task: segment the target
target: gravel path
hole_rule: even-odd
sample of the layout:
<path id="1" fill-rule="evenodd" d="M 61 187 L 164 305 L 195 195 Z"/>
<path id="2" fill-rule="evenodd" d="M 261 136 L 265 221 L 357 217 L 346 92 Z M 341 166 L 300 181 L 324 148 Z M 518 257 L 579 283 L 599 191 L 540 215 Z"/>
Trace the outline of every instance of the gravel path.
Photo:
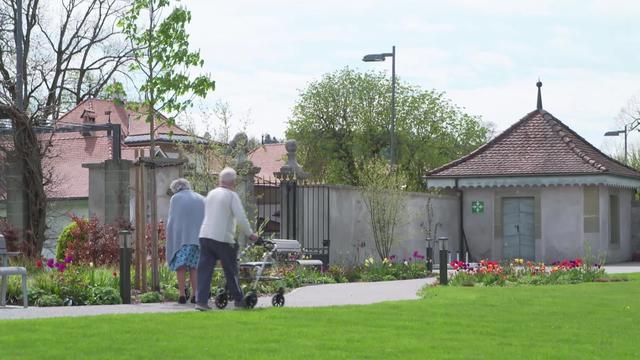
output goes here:
<path id="1" fill-rule="evenodd" d="M 309 286 L 296 289 L 285 295 L 285 307 L 311 307 L 372 304 L 385 301 L 418 299 L 417 293 L 424 285 L 435 282 L 435 278 L 384 282 L 333 284 Z M 115 314 L 164 313 L 174 312 L 195 311 L 192 305 L 181 305 L 174 303 L 163 303 L 159 304 L 107 305 L 68 307 L 48 307 L 42 308 L 34 307 L 26 308 L 11 306 L 4 308 L 0 308 L 0 320 L 13 319 L 26 319 L 60 317 L 94 316 L 96 315 Z M 260 297 L 257 307 L 271 307 L 271 297 Z"/>

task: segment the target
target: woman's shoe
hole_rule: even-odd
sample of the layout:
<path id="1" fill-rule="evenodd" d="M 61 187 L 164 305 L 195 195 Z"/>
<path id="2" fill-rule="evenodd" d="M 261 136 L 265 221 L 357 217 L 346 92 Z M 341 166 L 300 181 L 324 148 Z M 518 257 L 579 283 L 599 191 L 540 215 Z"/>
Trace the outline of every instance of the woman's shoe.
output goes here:
<path id="1" fill-rule="evenodd" d="M 196 304 L 196 301 L 195 296 L 191 296 L 190 299 L 190 303 L 192 304 Z"/>
<path id="2" fill-rule="evenodd" d="M 184 296 L 180 296 L 178 302 L 180 304 L 186 304 L 186 297 Z"/>

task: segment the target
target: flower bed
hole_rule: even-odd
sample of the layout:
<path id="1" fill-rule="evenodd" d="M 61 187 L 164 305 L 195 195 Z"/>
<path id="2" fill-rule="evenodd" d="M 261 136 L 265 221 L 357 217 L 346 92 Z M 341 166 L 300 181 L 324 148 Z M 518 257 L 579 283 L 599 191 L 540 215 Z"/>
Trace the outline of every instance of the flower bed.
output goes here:
<path id="1" fill-rule="evenodd" d="M 28 272 L 29 304 L 37 306 L 66 306 L 112 304 L 121 304 L 119 289 L 119 271 L 112 265 L 95 266 L 93 262 L 86 264 L 75 259 L 71 256 L 66 256 L 63 260 L 45 259 L 31 260 L 23 258 L 11 260 L 15 265 L 27 267 Z M 368 281 L 384 281 L 422 278 L 427 276 L 424 257 L 415 251 L 413 256 L 407 260 L 398 261 L 394 256 L 378 262 L 372 258 L 366 259 L 363 265 L 352 267 L 342 267 L 333 265 L 322 271 L 298 266 L 292 262 L 266 269 L 265 275 L 282 278 L 282 280 L 258 282 L 258 294 L 274 294 L 279 288 L 292 289 L 307 285 Z M 171 271 L 163 265 L 159 271 L 160 291 L 142 294 L 133 290 L 133 302 L 177 301 L 178 297 L 178 284 L 175 272 Z M 22 294 L 19 278 L 9 277 L 8 300 L 9 304 L 22 304 Z M 222 271 L 215 271 L 212 281 L 212 294 L 226 283 Z M 245 280 L 241 284 L 245 291 L 249 290 L 250 282 Z M 151 282 L 151 273 L 147 272 L 147 284 Z"/>
<path id="2" fill-rule="evenodd" d="M 579 258 L 572 260 L 566 259 L 548 266 L 543 263 L 527 261 L 520 259 L 515 259 L 509 262 L 501 263 L 494 261 L 483 260 L 476 264 L 471 264 L 460 261 L 454 261 L 449 264 L 455 272 L 449 283 L 454 286 L 473 286 L 477 285 L 486 286 L 544 285 L 551 284 L 571 284 L 596 281 L 605 277 L 604 269 L 597 264 L 592 264 Z"/>

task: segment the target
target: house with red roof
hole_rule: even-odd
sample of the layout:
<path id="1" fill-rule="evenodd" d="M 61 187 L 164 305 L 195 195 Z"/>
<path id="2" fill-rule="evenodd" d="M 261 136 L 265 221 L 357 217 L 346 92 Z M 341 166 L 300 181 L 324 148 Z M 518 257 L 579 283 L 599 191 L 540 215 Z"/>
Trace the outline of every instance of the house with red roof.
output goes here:
<path id="1" fill-rule="evenodd" d="M 48 243 L 53 243 L 64 226 L 70 222 L 67 213 L 71 212 L 81 216 L 89 216 L 88 204 L 89 188 L 89 169 L 82 165 L 100 163 L 112 158 L 112 153 L 114 137 L 106 131 L 60 131 L 66 127 L 87 124 L 94 124 L 98 125 L 112 123 L 121 125 L 121 155 L 122 159 L 135 160 L 135 149 L 146 149 L 147 155 L 150 141 L 150 128 L 143 111 L 112 100 L 89 99 L 79 104 L 54 122 L 53 128 L 59 131 L 41 134 L 42 138 L 51 139 L 52 146 L 43 167 L 51 172 L 53 179 L 52 184 L 45 189 L 50 201 L 47 238 Z M 184 153 L 185 145 L 194 141 L 201 142 L 205 139 L 195 138 L 183 129 L 175 125 L 169 126 L 161 122 L 154 129 L 156 148 L 156 156 L 167 158 L 182 158 L 188 156 Z M 7 217 L 4 205 L 0 201 L 0 217 Z"/>
<path id="2" fill-rule="evenodd" d="M 466 156 L 425 173 L 428 188 L 458 193 L 460 200 L 460 226 L 463 236 L 449 248 L 461 249 L 475 259 L 522 259 L 551 262 L 580 257 L 587 253 L 604 254 L 608 262 L 628 261 L 632 256 L 631 207 L 635 192 L 640 186 L 640 172 L 604 154 L 542 107 L 541 85 L 539 81 L 537 108 L 495 138 Z"/>
<path id="3" fill-rule="evenodd" d="M 253 165 L 260 168 L 260 170 L 256 175 L 256 177 L 262 180 L 269 180 L 278 181 L 275 178 L 274 173 L 279 172 L 281 167 L 285 164 L 287 153 L 284 143 L 271 143 L 267 144 L 263 144 L 259 147 L 255 149 L 249 154 L 248 158 L 252 161 Z"/>

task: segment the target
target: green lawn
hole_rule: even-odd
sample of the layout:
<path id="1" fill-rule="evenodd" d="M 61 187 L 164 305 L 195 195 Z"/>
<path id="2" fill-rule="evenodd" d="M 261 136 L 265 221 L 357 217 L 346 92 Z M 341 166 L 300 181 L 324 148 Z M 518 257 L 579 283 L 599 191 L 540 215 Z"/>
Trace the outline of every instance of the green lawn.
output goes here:
<path id="1" fill-rule="evenodd" d="M 0 322 L 0 359 L 234 359 L 440 359 L 640 359 L 640 277 L 632 276 L 633 281 L 559 286 L 504 288 L 430 288 L 424 300 L 387 303 L 367 306 L 303 309 L 288 308 L 247 311 L 217 311 L 206 313 L 127 315 Z"/>

